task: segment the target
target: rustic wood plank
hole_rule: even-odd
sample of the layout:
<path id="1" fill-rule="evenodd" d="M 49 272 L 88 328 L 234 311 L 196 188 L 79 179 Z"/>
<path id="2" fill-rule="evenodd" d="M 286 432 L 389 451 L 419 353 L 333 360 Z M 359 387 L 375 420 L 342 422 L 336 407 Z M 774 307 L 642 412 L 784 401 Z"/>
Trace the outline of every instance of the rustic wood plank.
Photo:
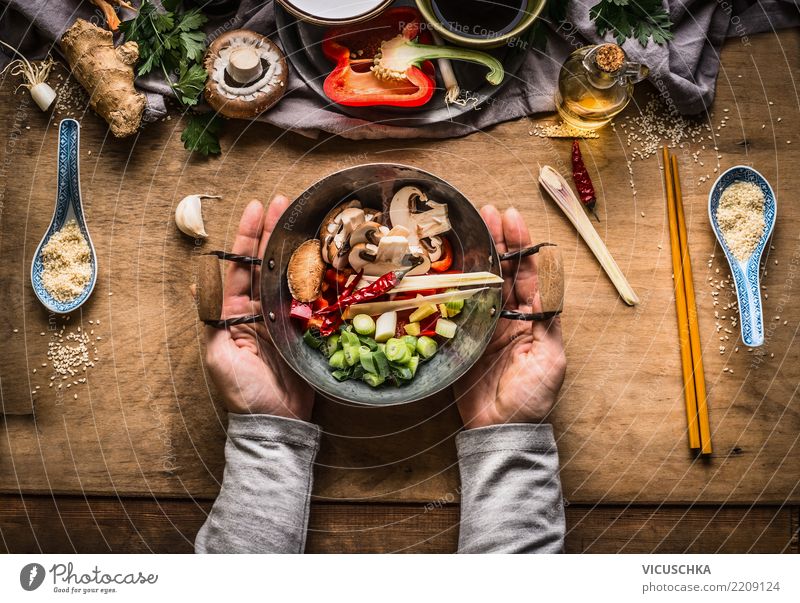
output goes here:
<path id="1" fill-rule="evenodd" d="M 797 107 L 785 84 L 797 70 L 800 45 L 798 31 L 752 37 L 749 47 L 733 40 L 725 47 L 714 125 L 719 123 L 722 108 L 730 108 L 731 121 L 718 133 L 722 167 L 751 162 L 773 183 L 781 206 L 767 278 L 766 314 L 781 319 L 770 323 L 767 345 L 756 353 L 732 352 L 733 342 L 721 356 L 707 277 L 726 272 L 717 257 L 709 269 L 705 261 L 715 248 L 706 220 L 706 196 L 711 182 L 695 185 L 710 170 L 681 157 L 690 245 L 693 256 L 715 448 L 714 458 L 696 462 L 687 452 L 669 258 L 659 170 L 655 158 L 632 165 L 638 194 L 633 196 L 626 176 L 624 140 L 609 130 L 583 148 L 601 194 L 602 235 L 643 301 L 637 309 L 625 308 L 584 245 L 554 205 L 541 199 L 535 183 L 536 162 L 563 165 L 569 144 L 528 135 L 537 119 L 524 119 L 461 139 L 442 141 L 312 141 L 259 124 L 228 123 L 222 158 L 207 161 L 188 157 L 180 145 L 178 120 L 148 126 L 134 141 L 112 140 L 96 115 L 82 116 L 82 185 L 90 226 L 99 257 L 100 277 L 93 298 L 70 324 L 94 322 L 100 359 L 84 385 L 59 393 L 49 388 L 47 371 L 31 372 L 45 360 L 49 317 L 35 301 L 27 276 L 30 259 L 53 209 L 57 124 L 13 92 L 14 82 L 6 78 L 0 91 L 0 119 L 13 125 L 0 148 L 0 165 L 7 166 L 0 218 L 0 335 L 0 399 L 7 414 L 0 429 L 0 492 L 192 496 L 213 497 L 221 475 L 224 417 L 203 367 L 202 334 L 188 287 L 196 277 L 198 250 L 229 247 L 241 209 L 251 197 L 265 199 L 277 191 L 296 196 L 317 178 L 348 165 L 373 161 L 412 163 L 447 178 L 474 201 L 518 206 L 528 219 L 535 239 L 559 241 L 564 257 L 567 296 L 563 321 L 569 362 L 568 377 L 554 417 L 559 443 L 565 496 L 572 502 L 800 503 L 800 465 L 792 461 L 800 453 L 797 385 L 800 381 L 800 347 L 794 344 L 800 309 L 789 301 L 796 290 L 800 209 L 790 201 L 800 184 L 798 140 L 785 144 L 796 133 Z M 315 412 L 327 434 L 320 460 L 316 495 L 326 500 L 433 501 L 456 491 L 457 477 L 451 436 L 460 428 L 454 408 L 444 399 L 383 416 L 320 404 Z M 211 237 L 201 248 L 178 233 L 171 219 L 174 206 L 183 195 L 200 192 L 224 193 L 224 200 L 207 204 L 204 212 Z M 406 437 L 370 437 L 389 434 L 394 421 L 408 429 Z M 36 418 L 9 414 L 29 412 L 35 386 Z"/>
<path id="2" fill-rule="evenodd" d="M 212 504 L 208 501 L 58 497 L 32 497 L 0 496 L 0 552 L 25 553 L 107 553 L 191 553 L 194 538 Z M 694 507 L 586 506 L 572 505 L 567 508 L 568 530 L 565 549 L 571 553 L 798 553 L 796 522 L 798 507 L 711 507 L 699 505 Z M 308 534 L 307 553 L 429 553 L 454 552 L 457 546 L 459 512 L 457 505 L 337 504 L 318 503 L 313 505 Z"/>

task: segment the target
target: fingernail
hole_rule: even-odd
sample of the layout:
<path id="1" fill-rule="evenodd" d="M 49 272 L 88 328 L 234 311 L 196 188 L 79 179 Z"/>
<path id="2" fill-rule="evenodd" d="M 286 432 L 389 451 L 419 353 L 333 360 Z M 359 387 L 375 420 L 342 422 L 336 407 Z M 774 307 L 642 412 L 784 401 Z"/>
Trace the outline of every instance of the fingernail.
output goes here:
<path id="1" fill-rule="evenodd" d="M 519 217 L 520 213 L 513 205 L 506 210 L 507 215 L 512 218 L 516 218 Z"/>

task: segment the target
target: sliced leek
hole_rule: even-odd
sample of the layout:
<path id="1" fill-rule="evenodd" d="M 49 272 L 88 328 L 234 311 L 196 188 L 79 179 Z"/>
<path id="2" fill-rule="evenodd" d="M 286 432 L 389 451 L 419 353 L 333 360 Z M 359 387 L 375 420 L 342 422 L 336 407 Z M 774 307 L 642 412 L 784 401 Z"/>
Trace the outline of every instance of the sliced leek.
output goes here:
<path id="1" fill-rule="evenodd" d="M 399 300 L 379 302 L 369 302 L 350 306 L 344 313 L 344 318 L 349 319 L 359 314 L 367 314 L 373 316 L 387 312 L 407 310 L 417 308 L 425 304 L 431 304 L 446 303 L 451 301 L 467 299 L 478 293 L 490 289 L 487 287 L 460 290 L 427 296 L 420 296 L 414 299 L 408 300 Z M 380 330 L 380 318 L 378 324 L 378 330 Z"/>
<path id="2" fill-rule="evenodd" d="M 567 216 L 591 250 L 617 289 L 623 300 L 629 305 L 639 304 L 639 299 L 598 234 L 582 207 L 580 202 L 562 176 L 550 166 L 545 166 L 540 169 L 539 182 Z"/>

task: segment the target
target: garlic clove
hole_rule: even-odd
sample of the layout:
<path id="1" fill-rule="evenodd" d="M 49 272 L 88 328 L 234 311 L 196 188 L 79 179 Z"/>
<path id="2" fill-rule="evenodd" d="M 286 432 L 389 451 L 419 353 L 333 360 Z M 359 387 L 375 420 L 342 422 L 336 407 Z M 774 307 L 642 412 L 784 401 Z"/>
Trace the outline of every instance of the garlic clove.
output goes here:
<path id="1" fill-rule="evenodd" d="M 195 194 L 183 198 L 176 207 L 175 214 L 175 221 L 178 228 L 185 234 L 193 238 L 206 239 L 208 235 L 204 227 L 204 222 L 202 216 L 202 199 L 220 199 L 220 196 Z"/>

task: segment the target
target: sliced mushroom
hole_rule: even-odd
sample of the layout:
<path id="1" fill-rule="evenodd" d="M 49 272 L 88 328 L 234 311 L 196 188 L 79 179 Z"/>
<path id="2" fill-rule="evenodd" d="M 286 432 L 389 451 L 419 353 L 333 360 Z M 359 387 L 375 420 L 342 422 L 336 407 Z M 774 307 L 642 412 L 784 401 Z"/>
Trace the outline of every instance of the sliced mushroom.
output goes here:
<path id="1" fill-rule="evenodd" d="M 302 302 L 311 302 L 319 297 L 325 266 L 321 256 L 321 242 L 317 239 L 312 239 L 304 242 L 295 250 L 289 261 L 287 271 L 287 277 L 289 289 L 293 298 Z"/>
<path id="2" fill-rule="evenodd" d="M 431 262 L 438 261 L 441 257 L 443 249 L 443 245 L 441 237 L 437 236 L 425 238 L 420 239 L 420 243 L 425 249 Z"/>
<path id="3" fill-rule="evenodd" d="M 350 235 L 357 227 L 365 222 L 365 214 L 364 209 L 353 207 L 343 210 L 335 219 L 335 221 L 341 224 L 346 234 Z"/>
<path id="4" fill-rule="evenodd" d="M 373 221 L 367 221 L 358 226 L 351 234 L 349 243 L 352 248 L 361 243 L 369 243 L 375 245 L 377 245 L 383 234 L 380 230 L 380 224 Z"/>
<path id="5" fill-rule="evenodd" d="M 336 220 L 345 210 L 353 208 L 361 208 L 361 203 L 355 199 L 344 203 L 342 203 L 334 207 L 326 216 L 322 222 L 320 230 L 320 236 L 322 243 L 322 258 L 327 263 L 332 263 L 333 259 L 329 252 L 331 244 L 335 236 L 342 228 L 342 224 L 341 219 Z M 341 244 L 336 251 L 341 248 Z"/>
<path id="6" fill-rule="evenodd" d="M 352 269 L 358 272 L 364 269 L 367 265 L 375 262 L 377 250 L 374 245 L 372 250 L 368 249 L 368 244 L 362 242 L 352 246 L 348 256 L 349 263 Z"/>
<path id="7" fill-rule="evenodd" d="M 333 237 L 327 248 L 328 262 L 338 270 L 341 270 L 347 267 L 347 261 L 349 249 L 348 240 L 348 236 L 343 230 L 333 236 Z"/>
<path id="8" fill-rule="evenodd" d="M 404 258 L 410 253 L 409 246 L 409 241 L 407 237 L 402 235 L 389 233 L 380 239 L 378 246 L 377 257 L 377 261 L 390 263 L 396 266 L 400 266 Z"/>
<path id="9" fill-rule="evenodd" d="M 390 205 L 389 216 L 392 227 L 403 226 L 410 231 L 412 239 L 419 239 L 434 236 L 449 231 L 451 227 L 447 213 L 447 205 L 429 200 L 427 196 L 418 188 L 414 186 L 406 186 L 397 191 L 393 197 Z"/>

